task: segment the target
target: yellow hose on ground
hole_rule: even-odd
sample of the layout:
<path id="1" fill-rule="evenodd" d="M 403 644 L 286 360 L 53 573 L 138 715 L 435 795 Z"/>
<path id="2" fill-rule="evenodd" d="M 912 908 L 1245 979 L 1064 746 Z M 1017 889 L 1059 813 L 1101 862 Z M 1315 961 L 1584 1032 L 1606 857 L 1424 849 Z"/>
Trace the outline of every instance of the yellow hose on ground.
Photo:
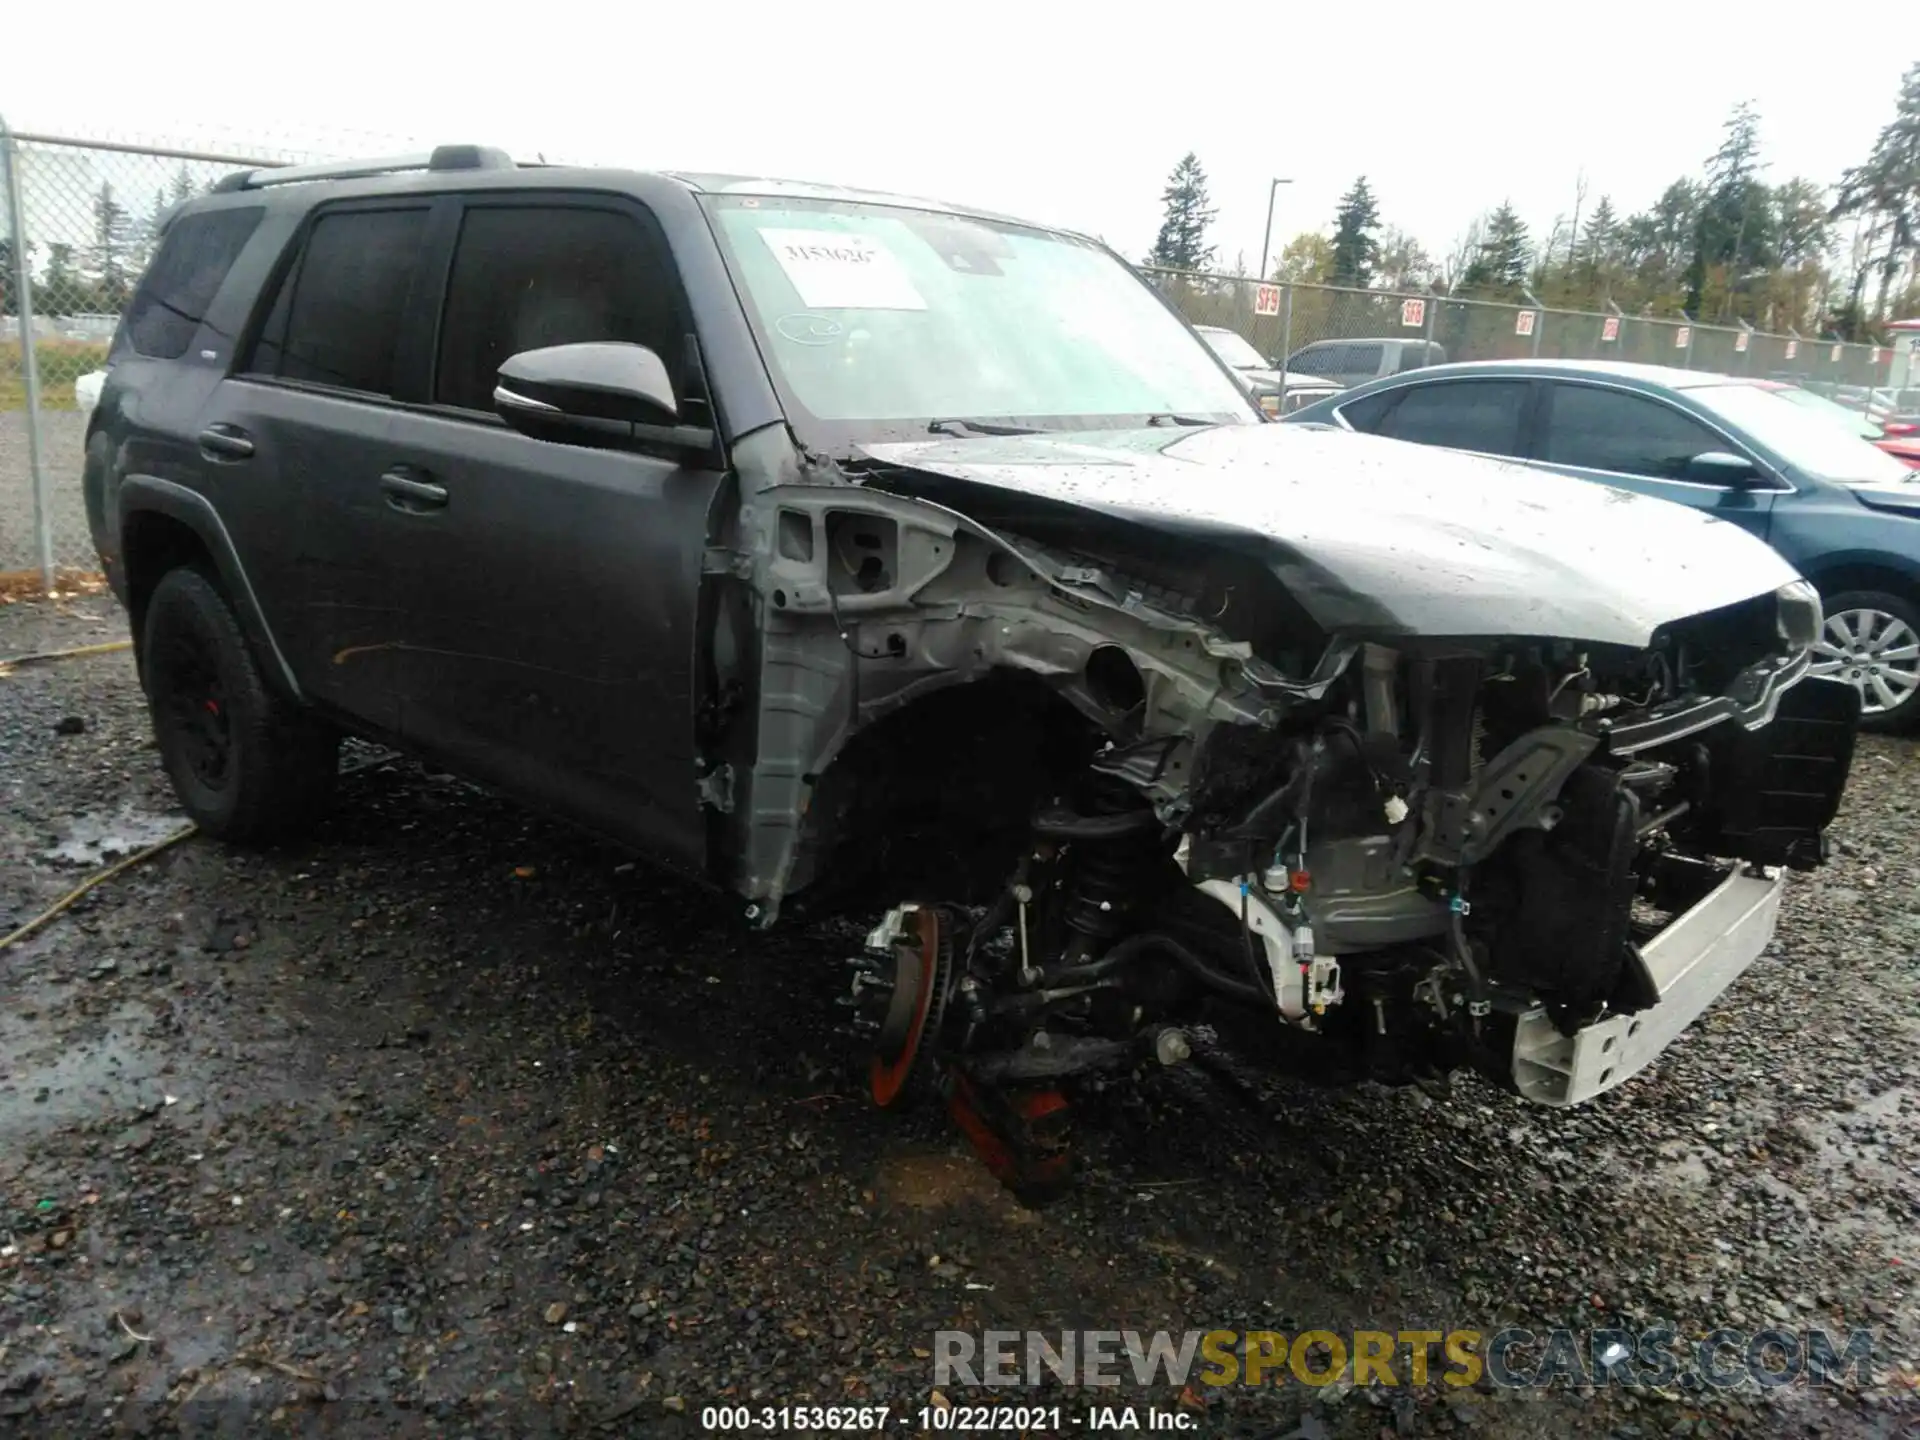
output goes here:
<path id="1" fill-rule="evenodd" d="M 0 952 L 27 937 L 64 912 L 93 888 L 159 853 L 196 832 L 198 827 L 189 822 L 180 829 L 154 844 L 124 858 L 83 882 L 39 914 L 0 939 Z"/>
<path id="2" fill-rule="evenodd" d="M 50 661 L 119 652 L 133 648 L 130 639 L 57 651 L 32 653 L 0 659 L 0 677 L 20 666 Z"/>
<path id="3" fill-rule="evenodd" d="M 94 887 L 153 856 L 195 832 L 197 827 L 190 823 L 158 842 L 121 860 L 85 881 L 39 914 L 0 939 L 0 950 L 4 950 L 33 933 L 69 908 Z M 4 676 L 20 665 L 118 652 L 132 648 L 130 639 L 51 652 L 41 652 L 0 659 L 0 676 Z"/>

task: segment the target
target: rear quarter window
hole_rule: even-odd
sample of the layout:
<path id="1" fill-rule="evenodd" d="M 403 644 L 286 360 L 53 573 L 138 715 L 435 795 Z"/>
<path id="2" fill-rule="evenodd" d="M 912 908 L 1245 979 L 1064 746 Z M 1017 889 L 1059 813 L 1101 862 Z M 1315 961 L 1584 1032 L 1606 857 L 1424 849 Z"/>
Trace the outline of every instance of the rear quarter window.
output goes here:
<path id="1" fill-rule="evenodd" d="M 176 359 L 187 352 L 211 304 L 264 214 L 264 207 L 248 206 L 183 215 L 168 227 L 159 250 L 136 291 L 126 314 L 123 337 L 134 353 L 155 359 Z"/>

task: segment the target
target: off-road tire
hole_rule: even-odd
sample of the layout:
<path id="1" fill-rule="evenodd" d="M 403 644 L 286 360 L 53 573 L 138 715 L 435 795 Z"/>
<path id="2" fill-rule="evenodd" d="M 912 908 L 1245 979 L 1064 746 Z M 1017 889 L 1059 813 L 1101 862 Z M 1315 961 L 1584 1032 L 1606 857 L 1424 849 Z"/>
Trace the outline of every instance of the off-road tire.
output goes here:
<path id="1" fill-rule="evenodd" d="M 216 581 L 197 568 L 173 568 L 156 584 L 145 609 L 140 667 L 160 756 L 182 807 L 204 834 L 238 844 L 260 843 L 294 834 L 323 812 L 332 795 L 338 769 L 339 734 L 270 689 L 263 678 L 238 621 Z"/>

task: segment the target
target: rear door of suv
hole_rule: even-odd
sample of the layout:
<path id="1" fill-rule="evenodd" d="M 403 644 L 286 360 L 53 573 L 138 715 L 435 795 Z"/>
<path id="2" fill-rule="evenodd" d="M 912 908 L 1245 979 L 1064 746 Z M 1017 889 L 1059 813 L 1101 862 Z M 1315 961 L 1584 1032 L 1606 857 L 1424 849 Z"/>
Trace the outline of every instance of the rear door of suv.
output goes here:
<path id="1" fill-rule="evenodd" d="M 704 866 L 705 828 L 697 797 L 694 735 L 696 616 L 709 513 L 723 477 L 710 463 L 668 449 L 602 450 L 534 439 L 510 429 L 494 413 L 492 395 L 500 362 L 521 351 L 589 340 L 646 344 L 665 362 L 687 423 L 712 425 L 711 408 L 690 363 L 692 324 L 670 248 L 654 215 L 629 197 L 547 191 L 468 194 L 437 220 L 426 263 L 435 313 L 425 395 L 382 436 L 383 522 L 407 568 L 396 577 L 411 655 L 404 674 L 403 734 L 480 777 L 693 868 Z"/>
<path id="2" fill-rule="evenodd" d="M 261 556 L 262 585 L 286 593 L 291 624 L 276 617 L 278 638 L 296 677 L 309 696 L 370 731 L 398 734 L 408 668 L 408 621 L 394 575 L 407 558 L 392 545 L 381 489 L 389 432 L 401 406 L 417 397 L 421 364 L 406 348 L 406 336 L 419 330 L 421 258 L 435 202 L 427 197 L 339 201 L 320 205 L 306 217 L 262 293 L 260 316 L 232 374 L 220 387 L 201 422 L 200 444 L 212 473 L 226 476 L 233 503 L 221 507 L 251 568 Z"/>

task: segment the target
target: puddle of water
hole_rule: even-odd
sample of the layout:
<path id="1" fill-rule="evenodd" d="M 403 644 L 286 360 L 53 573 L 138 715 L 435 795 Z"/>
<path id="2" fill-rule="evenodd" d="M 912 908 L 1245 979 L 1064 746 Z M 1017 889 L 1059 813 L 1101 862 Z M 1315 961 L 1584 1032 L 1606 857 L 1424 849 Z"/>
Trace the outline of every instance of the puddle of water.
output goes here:
<path id="1" fill-rule="evenodd" d="M 75 1122 L 162 1103 L 165 1093 L 160 1067 L 166 1058 L 122 1030 L 112 1029 L 97 1039 L 70 1043 L 43 1065 L 12 1070 L 0 1082 L 0 1150 L 27 1136 L 42 1134 Z M 177 1075 L 166 1075 L 164 1085 L 178 1087 L 187 1083 Z"/>
<path id="2" fill-rule="evenodd" d="M 59 843 L 42 853 L 42 858 L 59 864 L 92 867 L 118 859 L 165 839 L 184 824 L 183 816 L 159 815 L 124 808 L 115 814 L 82 813 L 69 818 L 64 836 Z"/>

